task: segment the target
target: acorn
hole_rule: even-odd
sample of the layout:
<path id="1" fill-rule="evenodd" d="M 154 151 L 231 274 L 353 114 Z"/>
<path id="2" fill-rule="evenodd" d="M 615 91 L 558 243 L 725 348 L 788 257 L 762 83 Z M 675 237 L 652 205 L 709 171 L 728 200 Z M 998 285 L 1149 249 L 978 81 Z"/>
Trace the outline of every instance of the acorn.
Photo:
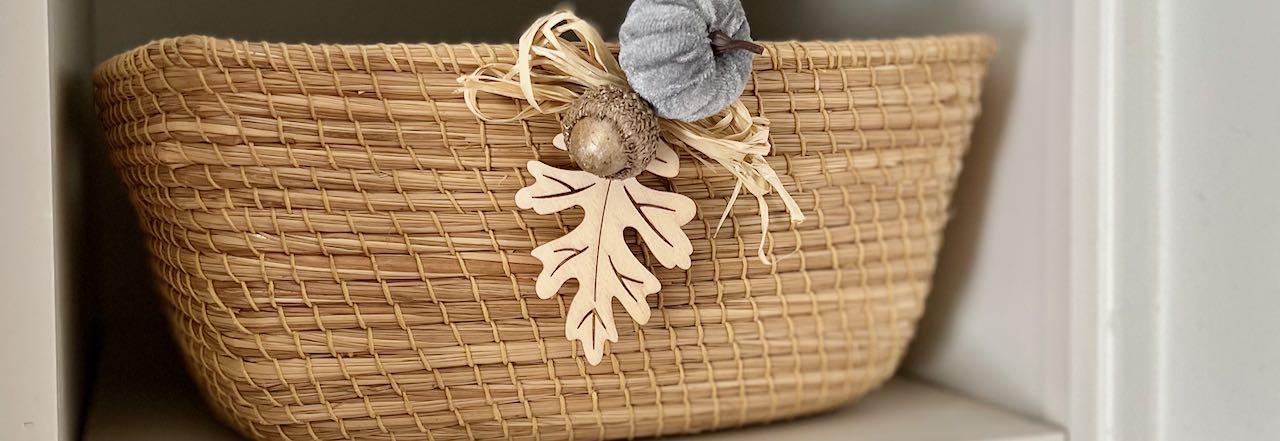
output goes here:
<path id="1" fill-rule="evenodd" d="M 643 172 L 655 156 L 660 136 L 657 118 L 649 104 L 633 91 L 613 86 L 602 86 L 585 91 L 563 114 L 562 121 L 566 147 L 572 160 L 583 170 L 604 178 L 623 179 L 634 177 Z"/>

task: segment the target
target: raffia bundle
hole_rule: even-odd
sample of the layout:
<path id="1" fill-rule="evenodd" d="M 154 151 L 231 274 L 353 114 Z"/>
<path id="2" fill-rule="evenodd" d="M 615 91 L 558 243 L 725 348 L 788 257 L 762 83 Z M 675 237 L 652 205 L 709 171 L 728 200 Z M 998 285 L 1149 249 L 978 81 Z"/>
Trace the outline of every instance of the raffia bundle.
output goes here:
<path id="1" fill-rule="evenodd" d="M 769 119 L 769 162 L 809 221 L 769 223 L 765 250 L 774 266 L 756 260 L 755 244 L 763 238 L 756 204 L 727 204 L 738 179 L 705 163 L 685 160 L 678 178 L 644 182 L 694 198 L 700 213 L 684 230 L 695 245 L 688 272 L 649 265 L 664 285 L 647 325 L 631 325 L 599 366 L 589 366 L 562 332 L 567 299 L 539 300 L 532 291 L 540 266 L 529 251 L 577 224 L 575 215 L 542 216 L 516 209 L 513 194 L 532 181 L 522 168 L 531 159 L 570 168 L 569 158 L 550 144 L 560 127 L 553 115 L 504 122 L 479 120 L 458 90 L 457 78 L 489 63 L 514 63 L 516 48 L 509 45 L 300 45 L 251 43 L 192 36 L 156 41 L 108 61 L 96 71 L 97 100 L 113 155 L 143 222 L 157 277 L 170 307 L 173 329 L 210 403 L 228 422 L 253 439 L 453 440 L 475 438 L 566 439 L 625 438 L 691 432 L 776 420 L 824 410 L 866 393 L 892 374 L 921 314 L 955 178 L 977 113 L 980 83 L 994 44 L 986 36 L 959 36 L 881 41 L 766 43 L 741 102 L 750 113 Z M 474 105 L 491 114 L 515 115 L 529 105 L 516 99 L 480 95 Z M 724 229 L 713 235 L 722 210 L 730 209 Z M 769 207 L 774 216 L 786 216 L 785 207 Z"/>

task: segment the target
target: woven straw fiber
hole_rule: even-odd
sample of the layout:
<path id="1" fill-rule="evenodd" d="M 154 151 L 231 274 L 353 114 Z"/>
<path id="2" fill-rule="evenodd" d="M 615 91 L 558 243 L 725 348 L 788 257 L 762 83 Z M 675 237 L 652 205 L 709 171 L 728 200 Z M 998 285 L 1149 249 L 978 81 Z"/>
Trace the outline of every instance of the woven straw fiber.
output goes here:
<path id="1" fill-rule="evenodd" d="M 767 245 L 776 267 L 754 258 L 761 232 L 754 201 L 736 203 L 723 230 L 712 233 L 735 182 L 731 175 L 683 156 L 681 174 L 668 182 L 645 174 L 643 183 L 693 197 L 700 212 L 684 229 L 694 244 L 692 268 L 686 272 L 649 264 L 663 283 L 651 321 L 638 326 L 618 308 L 620 342 L 610 346 L 601 365 L 591 367 L 563 333 L 570 288 L 551 301 L 536 298 L 533 282 L 541 267 L 529 251 L 577 225 L 582 214 L 540 215 L 516 208 L 513 194 L 533 181 L 523 168 L 529 159 L 572 168 L 567 155 L 550 145 L 559 125 L 554 115 L 510 123 L 481 123 L 465 106 L 455 78 L 485 62 L 514 60 L 511 45 L 303 45 L 252 43 L 191 36 L 154 42 L 109 60 L 96 71 L 97 101 L 114 159 L 142 219 L 156 274 L 187 362 L 213 408 L 244 435 L 257 439 L 457 440 L 474 438 L 603 439 L 686 433 L 783 419 L 832 408 L 875 388 L 892 375 L 912 335 L 929 287 L 949 199 L 978 109 L 979 85 L 994 43 L 980 35 L 882 41 L 765 43 L 742 99 L 748 108 L 771 121 L 772 164 L 809 218 L 805 223 L 771 222 Z M 520 102 L 486 95 L 479 105 L 492 114 L 514 112 Z"/>

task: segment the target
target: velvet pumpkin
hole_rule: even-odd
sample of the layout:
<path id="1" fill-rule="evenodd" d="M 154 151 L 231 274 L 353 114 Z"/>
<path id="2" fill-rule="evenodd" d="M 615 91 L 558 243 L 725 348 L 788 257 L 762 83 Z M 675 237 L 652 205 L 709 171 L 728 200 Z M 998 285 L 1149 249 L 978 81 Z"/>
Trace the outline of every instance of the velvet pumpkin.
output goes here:
<path id="1" fill-rule="evenodd" d="M 741 3 L 737 0 L 637 0 L 632 3 L 619 33 L 620 47 L 619 61 L 632 88 L 653 106 L 657 115 L 664 118 L 685 121 L 695 121 L 715 114 L 737 100 L 750 75 L 752 55 L 742 44 L 750 45 L 750 29 Z"/>

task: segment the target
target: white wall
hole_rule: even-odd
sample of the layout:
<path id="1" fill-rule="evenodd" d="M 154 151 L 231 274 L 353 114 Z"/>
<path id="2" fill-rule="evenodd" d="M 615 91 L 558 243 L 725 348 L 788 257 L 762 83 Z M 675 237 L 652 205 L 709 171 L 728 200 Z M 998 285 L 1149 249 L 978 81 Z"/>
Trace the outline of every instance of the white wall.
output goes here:
<path id="1" fill-rule="evenodd" d="M 1280 65 L 1280 34 L 1276 27 L 1280 4 L 1273 1 L 1228 1 L 1170 0 L 1162 2 L 1162 65 L 1168 87 L 1163 93 L 1161 136 L 1164 244 L 1161 250 L 1162 352 L 1158 360 L 1162 409 L 1158 415 L 1161 440 L 1280 440 L 1280 195 Z"/>

